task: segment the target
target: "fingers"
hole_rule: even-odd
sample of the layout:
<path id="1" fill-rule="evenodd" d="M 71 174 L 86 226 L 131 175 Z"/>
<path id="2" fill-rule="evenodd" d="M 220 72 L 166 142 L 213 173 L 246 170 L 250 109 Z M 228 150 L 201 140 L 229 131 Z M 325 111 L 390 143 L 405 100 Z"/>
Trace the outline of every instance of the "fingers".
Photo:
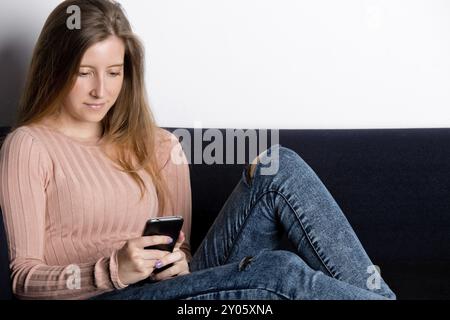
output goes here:
<path id="1" fill-rule="evenodd" d="M 160 269 L 161 268 L 169 264 L 177 262 L 182 260 L 185 259 L 185 255 L 183 251 L 179 250 L 177 250 L 175 251 L 167 254 L 159 259 L 162 262 L 158 265 L 160 265 Z"/>
<path id="2" fill-rule="evenodd" d="M 136 263 L 136 271 L 143 273 L 149 276 L 154 269 L 155 264 L 155 260 L 140 260 L 140 261 Z"/>
<path id="3" fill-rule="evenodd" d="M 133 244 L 140 248 L 144 248 L 148 246 L 152 246 L 154 245 L 172 243 L 173 239 L 167 236 L 142 236 L 144 237 L 140 237 L 133 240 Z"/>
<path id="4" fill-rule="evenodd" d="M 162 280 L 170 278 L 175 276 L 187 274 L 189 273 L 189 267 L 187 262 L 185 253 L 179 249 L 175 249 L 173 253 L 170 253 L 155 262 L 155 269 L 160 269 L 167 265 L 174 264 L 165 270 L 164 270 L 153 275 L 153 279 L 158 280 Z"/>
<path id="5" fill-rule="evenodd" d="M 152 278 L 159 281 L 173 277 L 179 274 L 181 270 L 181 267 L 177 264 L 176 264 L 165 270 L 155 274 L 151 277 L 154 277 Z"/>
<path id="6" fill-rule="evenodd" d="M 139 257 L 144 260 L 155 260 L 161 259 L 165 256 L 169 254 L 167 251 L 156 250 L 148 249 L 139 249 Z"/>
<path id="7" fill-rule="evenodd" d="M 144 264 L 151 267 L 156 269 L 161 268 L 167 265 L 181 261 L 185 259 L 185 255 L 182 251 L 178 250 L 171 253 L 166 252 L 168 251 L 153 250 L 149 250 L 141 249 L 138 253 L 138 259 L 140 264 Z"/>
<path id="8" fill-rule="evenodd" d="M 170 278 L 177 276 L 184 275 L 189 273 L 189 269 L 188 268 L 187 263 L 185 260 L 174 264 L 174 265 L 169 268 L 165 270 L 155 274 L 151 277 L 156 280 L 162 280 Z"/>
<path id="9" fill-rule="evenodd" d="M 185 235 L 183 231 L 180 231 L 180 233 L 177 241 L 175 245 L 174 250 L 177 249 L 179 249 L 183 243 L 185 239 Z"/>
<path id="10" fill-rule="evenodd" d="M 161 258 L 156 261 L 155 262 L 155 268 L 158 269 L 173 263 L 173 264 L 177 265 L 177 263 L 183 261 L 183 259 L 185 263 L 186 259 L 186 256 L 183 251 L 179 250 L 177 250 L 172 253 L 170 253 Z M 173 267 L 170 267 L 170 268 L 160 273 L 162 274 L 166 271 L 170 269 L 173 269 Z"/>

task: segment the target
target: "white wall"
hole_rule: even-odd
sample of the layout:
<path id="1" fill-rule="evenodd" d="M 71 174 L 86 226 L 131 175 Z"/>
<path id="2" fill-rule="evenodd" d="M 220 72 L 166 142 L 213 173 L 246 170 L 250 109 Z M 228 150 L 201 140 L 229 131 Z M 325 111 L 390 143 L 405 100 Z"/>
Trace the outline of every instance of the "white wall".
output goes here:
<path id="1" fill-rule="evenodd" d="M 147 84 L 151 105 L 161 126 L 193 127 L 197 121 L 204 127 L 261 128 L 387 128 L 450 127 L 450 1 L 441 0 L 232 0 L 121 0 L 136 32 L 144 42 L 147 54 Z M 9 4 L 2 1 L 0 13 L 0 49 L 10 34 L 9 30 L 31 43 L 49 12 L 59 1 L 16 1 Z"/>
<path id="2" fill-rule="evenodd" d="M 0 1 L 0 126 L 9 126 L 13 123 L 17 110 L 17 103 L 22 90 L 25 79 L 26 72 L 31 59 L 32 50 L 47 17 L 53 8 L 61 2 L 60 0 L 47 0 L 43 1 L 29 0 Z"/>

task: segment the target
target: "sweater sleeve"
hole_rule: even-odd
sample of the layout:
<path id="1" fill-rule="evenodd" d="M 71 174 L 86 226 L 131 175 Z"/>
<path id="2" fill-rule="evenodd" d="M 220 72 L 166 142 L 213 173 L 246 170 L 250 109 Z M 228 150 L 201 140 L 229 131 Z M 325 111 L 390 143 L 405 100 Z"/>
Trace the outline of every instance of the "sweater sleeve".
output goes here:
<path id="1" fill-rule="evenodd" d="M 53 172 L 51 159 L 47 151 L 40 142 L 25 130 L 18 128 L 7 136 L 0 151 L 0 201 L 8 244 L 13 293 L 20 299 L 74 299 L 89 295 L 100 290 L 109 291 L 115 288 L 121 288 L 125 286 L 118 280 L 117 271 L 117 251 L 113 251 L 110 257 L 105 257 L 93 262 L 65 265 L 47 265 L 44 258 L 45 241 L 46 237 L 46 190 Z"/>
<path id="2" fill-rule="evenodd" d="M 186 255 L 188 262 L 192 258 L 190 250 L 190 242 L 192 207 L 190 177 L 189 165 L 186 156 L 178 139 L 175 135 L 164 129 L 159 128 L 160 133 L 164 138 L 159 151 L 159 156 L 163 161 L 162 174 L 167 184 L 169 196 L 166 200 L 166 209 L 163 215 L 180 215 L 184 217 L 183 232 L 185 233 L 186 239 L 181 248 Z"/>

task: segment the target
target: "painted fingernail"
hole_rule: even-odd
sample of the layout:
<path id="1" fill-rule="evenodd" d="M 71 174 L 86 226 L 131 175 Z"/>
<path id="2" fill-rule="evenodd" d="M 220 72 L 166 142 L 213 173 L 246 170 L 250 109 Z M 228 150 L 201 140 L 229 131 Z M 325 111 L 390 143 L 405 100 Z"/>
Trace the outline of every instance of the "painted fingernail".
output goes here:
<path id="1" fill-rule="evenodd" d="M 169 244 L 173 242 L 173 240 L 170 236 L 167 241 L 168 245 Z"/>
<path id="2" fill-rule="evenodd" d="M 163 265 L 162 261 L 158 260 L 157 260 L 155 264 L 155 268 L 159 269 L 159 267 L 160 269 Z"/>

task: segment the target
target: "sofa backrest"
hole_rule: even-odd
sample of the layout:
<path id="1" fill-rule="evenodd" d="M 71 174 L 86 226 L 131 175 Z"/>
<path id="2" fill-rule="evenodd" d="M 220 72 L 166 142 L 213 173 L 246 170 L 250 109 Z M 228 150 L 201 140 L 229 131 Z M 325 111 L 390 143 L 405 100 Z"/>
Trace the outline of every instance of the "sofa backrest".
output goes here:
<path id="1" fill-rule="evenodd" d="M 9 264 L 8 250 L 5 231 L 4 224 L 2 216 L 1 207 L 0 208 L 0 300 L 12 299 Z M 5 136 L 10 130 L 8 127 L 0 127 L 0 146 Z"/>
<path id="2" fill-rule="evenodd" d="M 373 262 L 381 268 L 382 275 L 400 299 L 450 299 L 450 293 L 450 213 L 450 128 L 433 129 L 377 129 L 339 130 L 280 130 L 279 143 L 297 152 L 316 172 L 342 209 Z M 197 247 L 240 177 L 242 165 L 216 165 L 194 164 L 191 168 L 191 178 L 193 205 L 192 246 Z M 210 143 L 204 141 L 204 147 Z M 193 130 L 189 129 L 193 137 Z"/>
<path id="3" fill-rule="evenodd" d="M 450 298 L 450 232 L 450 147 L 450 129 L 381 129 L 377 130 L 280 130 L 279 143 L 297 152 L 316 172 L 343 210 L 373 262 L 381 267 L 381 273 L 400 299 Z M 242 164 L 212 164 L 190 164 L 193 213 L 191 242 L 193 251 L 197 248 L 221 208 L 241 176 Z M 1 298 L 11 297 L 8 263 L 3 223 L 0 221 L 0 278 Z M 187 129 L 191 136 L 195 137 L 193 129 Z M 1 128 L 0 133 L 7 133 L 8 128 Z M 194 143 L 188 152 L 193 155 Z M 220 129 L 224 138 L 226 130 Z M 203 147 L 211 142 L 203 141 Z M 182 142 L 186 152 L 187 145 Z M 172 131 L 176 128 L 166 128 Z"/>

